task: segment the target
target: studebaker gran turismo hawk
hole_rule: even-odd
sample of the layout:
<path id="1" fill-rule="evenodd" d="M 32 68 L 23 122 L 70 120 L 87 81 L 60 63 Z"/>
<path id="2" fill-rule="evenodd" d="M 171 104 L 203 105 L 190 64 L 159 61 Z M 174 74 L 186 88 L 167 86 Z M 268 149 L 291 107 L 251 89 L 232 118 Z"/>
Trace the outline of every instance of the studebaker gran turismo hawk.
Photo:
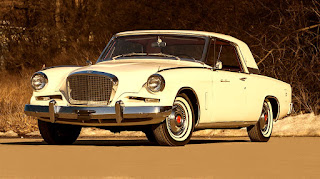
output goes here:
<path id="1" fill-rule="evenodd" d="M 274 121 L 285 116 L 291 112 L 291 86 L 281 81 L 261 75 L 251 52 L 245 43 L 231 36 L 216 33 L 196 31 L 174 30 L 150 30 L 146 31 L 131 31 L 118 33 L 113 36 L 94 65 L 82 66 L 64 66 L 47 68 L 35 73 L 30 81 L 34 91 L 30 103 L 25 106 L 25 114 L 37 117 L 41 135 L 48 144 L 72 144 L 77 138 L 83 126 L 97 127 L 115 132 L 126 130 L 139 130 L 144 132 L 149 140 L 158 144 L 175 146 L 188 144 L 194 130 L 210 129 L 241 128 L 246 127 L 251 141 L 267 142 L 271 135 Z"/>

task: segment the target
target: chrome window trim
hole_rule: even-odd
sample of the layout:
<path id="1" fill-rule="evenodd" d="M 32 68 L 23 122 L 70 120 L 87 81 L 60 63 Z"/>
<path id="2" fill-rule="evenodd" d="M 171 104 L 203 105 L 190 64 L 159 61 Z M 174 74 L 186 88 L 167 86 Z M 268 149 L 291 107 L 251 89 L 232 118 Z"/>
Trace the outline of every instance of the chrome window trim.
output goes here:
<path id="1" fill-rule="evenodd" d="M 109 41 L 104 49 L 101 53 L 96 62 L 96 64 L 103 61 L 107 61 L 105 60 L 101 60 L 102 56 L 106 53 L 105 52 L 109 50 L 110 45 L 114 40 L 116 37 L 115 35 L 113 36 L 112 37 Z"/>
<path id="2" fill-rule="evenodd" d="M 240 54 L 242 55 L 237 47 L 239 46 L 236 43 L 223 39 L 215 37 L 211 37 L 209 41 L 207 54 L 205 60 L 205 64 L 209 66 L 211 66 L 207 64 L 207 60 L 209 53 L 211 42 L 211 41 L 215 41 L 219 40 L 221 41 L 229 44 L 233 47 L 234 47 L 235 52 L 237 60 L 239 64 L 240 70 L 241 70 L 240 73 L 246 73 L 245 70 L 246 65 L 244 65 L 242 61 L 243 61 L 242 56 L 241 58 Z M 217 69 L 213 67 L 214 70 L 220 70 L 225 71 L 227 70 Z M 214 63 L 216 63 L 216 58 L 215 61 Z M 233 72 L 235 71 L 231 71 L 229 72 Z M 238 73 L 240 72 L 236 72 L 234 73 Z"/>
<path id="3" fill-rule="evenodd" d="M 117 38 L 120 37 L 124 37 L 141 36 L 148 35 L 153 36 L 151 35 L 167 36 L 165 35 L 172 36 L 188 37 L 201 38 L 205 40 L 205 41 L 202 54 L 201 59 L 200 59 L 194 62 L 200 61 L 204 62 L 206 59 L 206 54 L 208 49 L 208 45 L 210 41 L 210 37 L 208 36 L 202 35 L 190 34 L 169 34 L 165 33 L 163 34 L 154 33 L 150 34 L 139 34 L 131 35 L 119 36 L 115 35 L 111 38 L 109 42 L 103 51 L 100 55 L 96 63 L 102 62 L 105 61 L 109 61 L 113 59 L 103 60 L 101 59 L 102 55 L 108 50 L 111 43 L 113 41 Z M 191 60 L 183 60 L 186 61 L 193 61 Z M 182 60 L 184 59 L 182 58 L 181 58 Z"/>

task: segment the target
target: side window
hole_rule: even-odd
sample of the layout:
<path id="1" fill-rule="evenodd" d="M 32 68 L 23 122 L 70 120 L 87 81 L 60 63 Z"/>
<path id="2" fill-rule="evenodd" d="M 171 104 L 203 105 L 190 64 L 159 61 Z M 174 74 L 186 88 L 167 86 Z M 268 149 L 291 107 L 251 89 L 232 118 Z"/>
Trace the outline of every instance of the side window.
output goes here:
<path id="1" fill-rule="evenodd" d="M 218 60 L 222 62 L 222 70 L 229 71 L 238 72 L 242 72 L 242 70 L 240 62 L 238 57 L 236 48 L 230 43 L 225 41 L 214 39 L 211 42 L 207 59 L 207 64 L 213 67 L 214 67 Z"/>

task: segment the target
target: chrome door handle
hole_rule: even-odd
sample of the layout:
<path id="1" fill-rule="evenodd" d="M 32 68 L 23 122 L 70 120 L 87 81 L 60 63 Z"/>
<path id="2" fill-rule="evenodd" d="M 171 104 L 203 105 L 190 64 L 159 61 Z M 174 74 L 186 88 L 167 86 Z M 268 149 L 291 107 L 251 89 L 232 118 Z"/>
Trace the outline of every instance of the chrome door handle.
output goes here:
<path id="1" fill-rule="evenodd" d="M 225 79 L 224 81 L 222 78 L 220 82 L 230 82 L 230 81 Z"/>
<path id="2" fill-rule="evenodd" d="M 244 77 L 239 79 L 242 81 L 244 81 L 248 78 Z"/>

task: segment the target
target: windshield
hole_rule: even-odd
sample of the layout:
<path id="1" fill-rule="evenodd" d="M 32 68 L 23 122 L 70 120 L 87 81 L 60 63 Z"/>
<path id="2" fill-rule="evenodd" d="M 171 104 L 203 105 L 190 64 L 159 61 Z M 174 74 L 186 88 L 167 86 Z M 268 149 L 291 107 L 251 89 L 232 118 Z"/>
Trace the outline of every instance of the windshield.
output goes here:
<path id="1" fill-rule="evenodd" d="M 173 35 L 137 35 L 135 36 L 121 36 L 113 39 L 108 45 L 102 53 L 98 60 L 98 62 L 109 60 L 115 60 L 120 57 L 145 56 L 156 56 L 170 58 L 174 60 L 178 59 L 195 60 L 203 61 L 204 56 L 204 52 L 206 39 L 203 37 L 183 36 Z"/>

